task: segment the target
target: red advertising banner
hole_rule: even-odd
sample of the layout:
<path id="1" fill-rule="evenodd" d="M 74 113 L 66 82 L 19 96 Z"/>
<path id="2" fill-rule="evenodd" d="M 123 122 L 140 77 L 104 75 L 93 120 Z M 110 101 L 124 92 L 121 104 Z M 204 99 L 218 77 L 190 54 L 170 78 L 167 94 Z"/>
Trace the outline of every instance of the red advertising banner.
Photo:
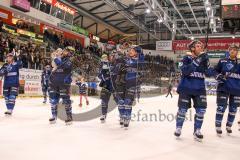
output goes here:
<path id="1" fill-rule="evenodd" d="M 2 80 L 0 80 L 0 95 L 2 95 Z"/>
<path id="2" fill-rule="evenodd" d="M 238 45 L 240 45 L 240 38 L 235 38 L 237 39 L 228 38 L 230 39 L 209 39 L 207 46 L 208 44 L 208 50 L 227 50 L 229 46 L 230 45 L 234 43 Z M 188 47 L 188 44 L 192 41 L 190 40 L 174 40 L 173 43 L 173 50 L 177 51 L 180 50 L 188 50 L 187 45 Z M 205 45 L 205 39 L 203 39 L 199 40 L 202 41 Z"/>
<path id="3" fill-rule="evenodd" d="M 42 1 L 50 4 L 53 5 L 58 1 L 56 0 L 42 0 Z"/>
<path id="4" fill-rule="evenodd" d="M 72 15 L 74 15 L 76 12 L 76 10 L 64 4 L 59 2 L 56 0 L 41 0 L 44 2 L 51 4 L 51 5 L 60 9 L 71 14 Z"/>
<path id="5" fill-rule="evenodd" d="M 63 34 L 65 38 L 79 40 L 79 42 L 80 42 L 82 46 L 84 46 L 85 40 L 86 39 L 75 34 L 67 32 L 64 31 L 64 34 Z"/>
<path id="6" fill-rule="evenodd" d="M 15 8 L 24 12 L 29 12 L 30 10 L 30 2 L 27 0 L 11 0 L 11 7 Z"/>
<path id="7" fill-rule="evenodd" d="M 12 12 L 5 10 L 0 8 L 0 20 L 1 18 L 3 22 L 7 24 L 12 25 L 12 19 L 13 17 Z"/>

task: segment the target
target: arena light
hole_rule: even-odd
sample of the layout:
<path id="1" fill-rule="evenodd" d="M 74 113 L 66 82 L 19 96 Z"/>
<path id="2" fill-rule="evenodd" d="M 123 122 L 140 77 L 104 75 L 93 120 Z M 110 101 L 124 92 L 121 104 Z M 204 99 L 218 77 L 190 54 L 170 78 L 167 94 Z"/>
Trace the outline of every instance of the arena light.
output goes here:
<path id="1" fill-rule="evenodd" d="M 146 10 L 147 15 L 148 14 L 152 11 L 148 8 Z"/>
<path id="2" fill-rule="evenodd" d="M 210 20 L 210 24 L 214 24 L 214 19 L 212 17 Z"/>
<path id="3" fill-rule="evenodd" d="M 213 28 L 213 32 L 216 33 L 217 33 L 217 32 L 216 28 Z"/>
<path id="4" fill-rule="evenodd" d="M 232 35 L 232 39 L 235 39 L 237 37 L 233 36 Z"/>
<path id="5" fill-rule="evenodd" d="M 209 7 L 208 5 L 206 8 L 207 11 L 210 11 L 211 9 L 210 5 Z"/>
<path id="6" fill-rule="evenodd" d="M 138 2 L 138 0 L 135 0 L 135 2 Z"/>
<path id="7" fill-rule="evenodd" d="M 209 0 L 205 0 L 205 5 L 208 5 L 209 4 Z"/>
<path id="8" fill-rule="evenodd" d="M 155 9 L 155 2 L 153 0 L 152 3 L 151 7 L 154 9 Z"/>
<path id="9" fill-rule="evenodd" d="M 158 23 L 162 23 L 163 21 L 162 17 L 161 19 L 160 17 L 157 21 Z"/>
<path id="10" fill-rule="evenodd" d="M 189 38 L 192 40 L 196 39 L 192 36 Z"/>

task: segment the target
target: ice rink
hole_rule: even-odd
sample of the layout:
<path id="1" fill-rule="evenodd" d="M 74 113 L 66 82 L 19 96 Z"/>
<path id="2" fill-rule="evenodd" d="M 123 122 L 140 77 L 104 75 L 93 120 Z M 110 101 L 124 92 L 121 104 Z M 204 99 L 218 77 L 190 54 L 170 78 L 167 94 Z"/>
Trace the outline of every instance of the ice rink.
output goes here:
<path id="1" fill-rule="evenodd" d="M 202 131 L 205 137 L 202 143 L 194 141 L 192 136 L 193 128 L 193 120 L 194 110 L 188 114 L 188 119 L 184 125 L 182 138 L 178 141 L 173 135 L 175 128 L 175 122 L 173 118 L 177 110 L 177 94 L 172 99 L 161 96 L 141 99 L 139 103 L 135 106 L 133 111 L 134 115 L 133 119 L 128 130 L 120 128 L 118 120 L 118 112 L 116 109 L 108 115 L 106 124 L 99 123 L 99 118 L 85 122 L 75 122 L 70 126 L 65 126 L 64 122 L 60 120 L 55 125 L 51 125 L 47 122 L 50 115 L 50 104 L 43 105 L 41 98 L 18 98 L 15 111 L 12 117 L 4 117 L 5 106 L 3 98 L 0 100 L 1 104 L 0 113 L 0 159 L 3 160 L 160 160 L 188 160 L 192 159 L 199 160 L 204 160 L 208 159 L 215 160 L 235 160 L 239 159 L 240 147 L 240 134 L 236 121 L 240 119 L 238 114 L 233 129 L 233 135 L 227 136 L 223 127 L 224 134 L 221 138 L 216 136 L 215 132 L 214 121 L 216 104 L 215 103 L 215 96 L 208 96 L 208 107 Z M 83 112 L 90 110 L 98 105 L 100 101 L 90 97 L 90 106 L 83 106 L 83 108 L 78 108 L 78 97 L 73 97 L 73 109 L 74 113 Z M 226 114 L 223 125 L 225 127 Z"/>

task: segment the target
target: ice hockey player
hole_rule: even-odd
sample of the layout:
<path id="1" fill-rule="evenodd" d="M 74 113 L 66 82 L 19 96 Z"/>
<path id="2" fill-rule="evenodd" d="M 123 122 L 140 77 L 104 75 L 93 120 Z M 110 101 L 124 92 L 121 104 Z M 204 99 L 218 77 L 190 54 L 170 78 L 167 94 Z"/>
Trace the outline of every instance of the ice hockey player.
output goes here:
<path id="1" fill-rule="evenodd" d="M 54 59 L 54 61 L 57 66 L 56 70 L 52 71 L 50 78 L 49 84 L 50 88 L 49 92 L 52 115 L 53 116 L 49 120 L 51 124 L 56 122 L 57 116 L 57 107 L 59 103 L 60 98 L 62 98 L 63 104 L 65 107 L 67 118 L 65 121 L 66 125 L 70 125 L 72 122 L 72 109 L 70 97 L 70 88 L 72 80 L 71 76 L 72 74 L 72 64 L 70 60 L 70 58 L 74 52 L 76 50 L 75 49 L 69 46 L 70 47 L 67 47 L 63 50 L 61 58 L 58 57 Z"/>
<path id="2" fill-rule="evenodd" d="M 19 70 L 22 66 L 22 62 L 20 60 L 16 61 L 14 61 L 14 54 L 12 53 L 8 53 L 6 58 L 7 62 L 1 67 L 0 72 L 0 76 L 2 76 L 4 77 L 3 94 L 4 96 L 7 109 L 7 110 L 5 113 L 5 115 L 12 115 L 13 110 L 15 106 L 16 97 L 18 96 L 19 78 Z"/>
<path id="3" fill-rule="evenodd" d="M 102 110 L 101 108 L 102 116 L 101 115 L 100 120 L 103 124 L 105 121 L 107 116 L 108 110 L 108 104 L 111 96 L 114 91 L 113 80 L 114 82 L 114 77 L 115 77 L 113 73 L 113 60 L 114 54 L 110 54 L 109 57 L 107 54 L 103 54 L 101 58 L 101 65 L 100 72 L 98 76 L 98 77 L 101 81 L 99 85 L 101 87 L 102 87 L 100 95 Z"/>
<path id="4" fill-rule="evenodd" d="M 84 77 L 80 76 L 78 78 L 78 82 L 77 80 L 76 84 L 79 88 L 80 102 L 79 107 L 82 107 L 82 97 L 84 97 L 86 101 L 86 104 L 89 105 L 89 102 L 87 96 L 87 85 L 84 79 Z"/>
<path id="5" fill-rule="evenodd" d="M 119 109 L 120 117 L 120 125 L 127 129 L 129 125 L 131 119 L 132 107 L 136 96 L 137 97 L 138 97 L 140 90 L 139 90 L 141 83 L 140 79 L 141 73 L 140 75 L 139 69 L 143 64 L 144 60 L 144 56 L 142 53 L 142 49 L 139 47 L 131 47 L 128 51 L 126 57 L 122 60 L 124 61 L 119 61 L 120 65 L 116 64 L 118 69 L 118 76 L 115 81 L 116 85 L 116 92 L 115 96 L 117 100 L 117 104 Z"/>
<path id="6" fill-rule="evenodd" d="M 41 82 L 42 90 L 44 98 L 43 104 L 44 103 L 48 102 L 47 101 L 47 94 L 49 94 L 49 78 L 51 74 L 51 66 L 47 64 L 44 68 L 44 69 L 41 76 Z"/>
<path id="7" fill-rule="evenodd" d="M 239 47 L 236 45 L 232 44 L 229 48 L 229 56 L 225 58 L 219 60 L 218 64 L 214 67 L 217 73 L 216 80 L 218 81 L 217 92 L 217 107 L 215 123 L 216 131 L 218 136 L 221 136 L 222 132 L 222 128 L 221 127 L 224 114 L 224 113 L 229 103 L 228 109 L 229 109 L 226 126 L 226 130 L 228 134 L 232 134 L 232 130 L 231 128 L 234 121 L 237 110 L 237 109 L 240 105 L 240 69 L 239 65 L 237 61 L 237 56 Z"/>
<path id="8" fill-rule="evenodd" d="M 166 99 L 170 93 L 172 99 L 173 96 L 172 93 L 171 94 L 172 88 L 173 87 L 171 83 L 170 83 L 168 87 L 168 94 L 167 92 Z"/>
<path id="9" fill-rule="evenodd" d="M 173 134 L 177 137 L 180 137 L 183 125 L 188 109 L 191 108 L 191 100 L 193 100 L 193 106 L 196 112 L 194 119 L 194 130 L 193 134 L 195 139 L 199 141 L 203 140 L 203 136 L 200 130 L 201 130 L 202 125 L 207 106 L 206 94 L 205 81 L 204 83 L 205 76 L 213 76 L 213 70 L 209 66 L 209 59 L 207 54 L 203 52 L 204 50 L 204 45 L 199 41 L 192 41 L 188 46 L 190 53 L 183 57 L 182 62 L 181 71 L 182 75 L 177 91 L 179 95 L 178 104 L 178 109 L 176 123 L 176 130 Z"/>

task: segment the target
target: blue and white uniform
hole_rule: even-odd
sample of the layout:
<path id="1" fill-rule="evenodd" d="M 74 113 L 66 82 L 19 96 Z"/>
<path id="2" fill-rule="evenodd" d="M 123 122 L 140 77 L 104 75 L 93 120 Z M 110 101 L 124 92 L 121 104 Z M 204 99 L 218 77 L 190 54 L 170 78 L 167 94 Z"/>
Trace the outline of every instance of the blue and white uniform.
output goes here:
<path id="1" fill-rule="evenodd" d="M 215 125 L 217 130 L 217 127 L 221 128 L 221 126 L 223 118 L 224 113 L 227 107 L 228 104 L 229 106 L 229 110 L 226 127 L 231 127 L 234 121 L 237 110 L 238 109 L 236 108 L 240 106 L 240 66 L 237 61 L 238 60 L 232 60 L 229 58 L 223 58 L 225 59 L 220 59 L 218 63 L 215 67 L 215 69 L 217 73 L 216 80 L 218 81 L 217 92 L 217 106 Z"/>
<path id="2" fill-rule="evenodd" d="M 51 107 L 53 119 L 57 117 L 57 106 L 59 103 L 60 98 L 62 98 L 63 102 L 64 106 L 65 104 L 66 115 L 67 113 L 67 118 L 71 120 L 72 118 L 72 109 L 70 97 L 70 88 L 72 80 L 71 75 L 72 77 L 72 64 L 69 57 L 65 57 L 61 58 L 55 58 L 54 61 L 55 62 L 57 66 L 56 70 L 52 71 L 50 78 L 49 84 L 50 88 L 49 94 L 50 98 Z"/>
<path id="3" fill-rule="evenodd" d="M 77 81 L 76 84 L 79 88 L 79 94 L 82 95 L 86 95 L 87 93 L 87 83 L 83 83 L 79 81 Z"/>
<path id="4" fill-rule="evenodd" d="M 178 108 L 176 124 L 176 128 L 177 128 L 181 129 L 183 125 L 186 115 L 187 111 L 191 106 L 191 100 L 193 100 L 193 107 L 195 108 L 196 112 L 194 120 L 194 132 L 201 129 L 203 121 L 207 106 L 206 92 L 205 83 L 205 77 L 208 76 L 212 76 L 214 75 L 214 71 L 213 69 L 209 67 L 209 60 L 208 55 L 204 53 L 199 56 L 194 58 L 193 56 L 189 55 L 184 56 L 181 63 L 182 64 L 180 68 L 181 70 L 181 79 L 177 89 L 178 95 L 179 93 Z"/>
<path id="5" fill-rule="evenodd" d="M 0 76 L 3 76 L 4 78 L 3 93 L 5 100 L 8 111 L 10 111 L 10 112 L 14 109 L 15 103 L 16 98 L 18 94 L 19 82 L 19 70 L 22 66 L 22 62 L 21 61 L 17 61 L 10 64 L 6 63 L 1 67 L 0 72 Z"/>
<path id="6" fill-rule="evenodd" d="M 112 94 L 114 90 L 113 83 L 114 79 L 113 78 L 115 77 L 113 71 L 113 67 L 114 67 L 111 62 L 106 61 L 102 61 L 101 64 L 100 72 L 98 76 L 98 77 L 101 81 L 99 85 L 101 87 L 102 87 L 100 95 L 102 110 L 102 115 L 105 116 L 107 115 L 108 109 L 108 105 L 111 95 Z"/>
<path id="7" fill-rule="evenodd" d="M 138 95 L 140 91 L 140 87 L 141 83 L 140 78 L 141 74 L 139 70 L 139 69 L 143 64 L 144 66 L 144 56 L 138 46 L 137 48 L 134 48 L 138 55 L 136 58 L 128 57 L 126 57 L 121 60 L 118 61 L 120 62 L 116 64 L 117 77 L 115 81 L 116 87 L 116 94 L 115 98 L 117 101 L 118 106 L 120 115 L 120 119 L 122 119 L 126 122 L 128 127 L 129 122 L 131 119 L 132 108 L 136 95 Z"/>
<path id="8" fill-rule="evenodd" d="M 48 101 L 47 100 L 47 94 L 49 91 L 49 80 L 51 73 L 51 68 L 49 67 L 50 68 L 45 68 L 42 73 L 41 78 L 41 82 L 42 90 L 44 98 L 44 102 Z"/>

